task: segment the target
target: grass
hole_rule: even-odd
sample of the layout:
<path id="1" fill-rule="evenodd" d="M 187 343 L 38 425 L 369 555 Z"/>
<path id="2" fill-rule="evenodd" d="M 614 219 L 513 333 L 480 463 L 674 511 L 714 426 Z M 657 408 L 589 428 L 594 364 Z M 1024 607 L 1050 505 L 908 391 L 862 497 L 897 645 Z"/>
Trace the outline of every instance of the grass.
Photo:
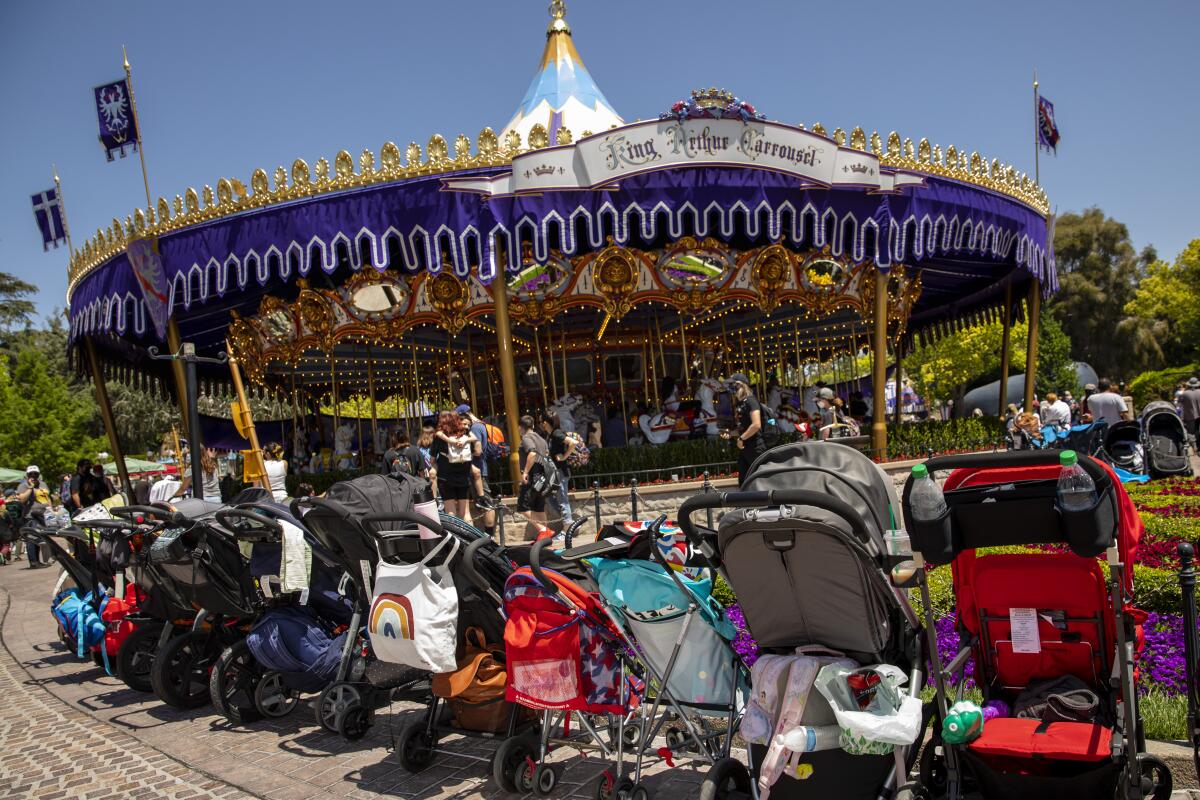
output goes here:
<path id="1" fill-rule="evenodd" d="M 1186 722 L 1187 710 L 1187 695 L 1168 696 L 1159 691 L 1152 690 L 1141 698 L 1138 706 L 1145 730 L 1145 734 L 1148 739 L 1167 740 L 1179 740 L 1187 738 Z"/>

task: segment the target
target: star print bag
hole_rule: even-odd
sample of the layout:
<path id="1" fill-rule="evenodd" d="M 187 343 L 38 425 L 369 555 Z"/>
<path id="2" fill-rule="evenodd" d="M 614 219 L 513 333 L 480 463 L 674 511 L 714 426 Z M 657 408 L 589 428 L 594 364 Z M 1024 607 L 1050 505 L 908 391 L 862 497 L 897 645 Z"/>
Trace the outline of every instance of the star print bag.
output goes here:
<path id="1" fill-rule="evenodd" d="M 456 670 L 456 632 L 458 616 L 458 598 L 449 567 L 459 548 L 459 539 L 447 534 L 421 561 L 411 564 L 393 564 L 381 558 L 377 566 L 373 598 L 368 619 L 368 631 L 373 650 L 380 660 L 439 673 Z M 441 564 L 433 567 L 429 564 L 449 546 L 449 551 Z"/>

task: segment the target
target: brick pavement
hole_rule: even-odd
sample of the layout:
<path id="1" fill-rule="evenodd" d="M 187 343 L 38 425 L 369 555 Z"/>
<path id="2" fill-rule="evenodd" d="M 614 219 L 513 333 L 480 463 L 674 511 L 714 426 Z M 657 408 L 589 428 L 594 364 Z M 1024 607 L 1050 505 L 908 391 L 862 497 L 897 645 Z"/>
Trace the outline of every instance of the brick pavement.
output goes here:
<path id="1" fill-rule="evenodd" d="M 488 743 L 457 736 L 450 737 L 430 768 L 416 775 L 407 774 L 390 751 L 392 736 L 405 724 L 420 719 L 421 705 L 400 702 L 380 712 L 370 733 L 361 742 L 349 743 L 317 727 L 310 704 L 303 701 L 289 716 L 236 728 L 207 708 L 181 712 L 162 705 L 153 695 L 137 694 L 87 661 L 82 663 L 58 644 L 48 606 L 57 570 L 28 571 L 20 562 L 0 568 L 0 603 L 7 609 L 2 628 L 4 648 L 0 648 L 0 692 L 12 700 L 0 706 L 0 740 L 5 743 L 0 760 L 0 797 L 135 797 L 140 789 L 149 797 L 260 797 L 276 800 L 395 797 L 434 800 L 517 797 L 501 791 L 490 778 Z M 601 766 L 566 751 L 553 757 L 566 768 L 556 797 L 594 797 Z M 679 769 L 651 775 L 646 784 L 663 796 L 693 797 L 700 775 L 692 770 Z M 50 735 L 50 743 L 31 754 Z"/>

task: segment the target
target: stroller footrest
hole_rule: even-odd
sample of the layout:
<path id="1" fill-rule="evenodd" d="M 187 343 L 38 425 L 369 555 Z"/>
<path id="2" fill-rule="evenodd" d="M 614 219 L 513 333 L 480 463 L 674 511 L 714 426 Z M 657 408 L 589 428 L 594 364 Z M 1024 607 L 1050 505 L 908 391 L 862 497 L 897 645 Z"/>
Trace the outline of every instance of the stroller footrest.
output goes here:
<path id="1" fill-rule="evenodd" d="M 1112 758 L 1112 729 L 1099 724 L 1076 722 L 1060 722 L 1046 723 L 1036 719 L 1008 718 L 994 718 L 986 722 L 981 736 L 969 744 L 970 749 L 978 755 L 1012 758 L 1095 762 Z"/>

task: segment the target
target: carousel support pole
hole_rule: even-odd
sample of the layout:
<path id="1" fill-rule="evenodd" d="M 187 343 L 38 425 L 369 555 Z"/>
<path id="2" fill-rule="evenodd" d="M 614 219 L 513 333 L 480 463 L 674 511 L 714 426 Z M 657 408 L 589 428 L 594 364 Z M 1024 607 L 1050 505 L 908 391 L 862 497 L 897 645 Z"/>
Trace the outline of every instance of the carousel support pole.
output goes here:
<path id="1" fill-rule="evenodd" d="M 548 329 L 547 333 L 548 337 L 548 354 L 550 383 L 551 393 L 556 401 L 561 396 L 558 390 L 557 375 L 554 357 L 554 343 L 552 331 Z M 545 377 L 543 374 L 543 388 L 545 384 Z M 549 403 L 545 403 L 545 407 L 549 407 Z"/>
<path id="2" fill-rule="evenodd" d="M 621 355 L 618 352 L 617 359 L 620 408 L 623 426 L 626 432 L 626 440 L 628 437 L 628 416 L 627 418 L 628 410 L 626 404 L 624 380 L 623 379 L 623 364 Z"/>
<path id="3" fill-rule="evenodd" d="M 570 389 L 568 375 L 568 347 L 565 318 L 561 329 L 562 355 L 561 361 L 562 375 L 562 396 L 566 396 L 570 394 Z"/>
<path id="4" fill-rule="evenodd" d="M 374 447 L 378 441 L 378 418 L 372 355 L 371 349 L 367 347 L 367 368 L 368 390 L 371 414 L 371 421 L 372 443 Z"/>
<path id="5" fill-rule="evenodd" d="M 767 381 L 765 365 L 764 345 L 762 323 L 757 327 L 758 347 L 758 367 L 760 392 L 759 397 L 766 403 L 767 385 Z"/>
<path id="6" fill-rule="evenodd" d="M 128 498 L 133 502 L 132 488 L 107 392 L 105 382 L 92 339 L 88 337 L 83 337 L 85 349 L 93 379 L 96 398 L 116 464 L 121 485 Z"/>
<path id="7" fill-rule="evenodd" d="M 1004 305 L 1002 313 L 1002 332 L 1001 365 L 997 414 L 1002 420 L 1005 416 L 1008 400 L 1008 381 L 1010 368 L 1011 354 L 1012 293 L 1012 284 L 1010 280 L 1005 284 Z"/>
<path id="8" fill-rule="evenodd" d="M 188 426 L 187 407 L 186 381 L 184 365 L 181 360 L 173 360 L 170 364 L 176 392 L 176 397 L 180 413 L 184 435 L 187 436 L 189 432 Z M 176 322 L 173 316 L 167 322 L 167 341 L 168 347 L 172 353 L 179 353 L 181 349 L 181 336 Z"/>
<path id="9" fill-rule="evenodd" d="M 229 363 L 231 376 L 241 413 L 242 420 L 246 426 L 252 454 L 255 461 L 255 470 L 261 486 L 269 492 L 271 489 L 270 482 L 264 470 L 257 469 L 263 464 L 261 448 L 246 395 L 239 365 L 227 340 L 225 349 L 229 354 Z M 193 464 L 199 463 L 193 455 Z M 199 489 L 193 488 L 193 497 Z"/>
<path id="10" fill-rule="evenodd" d="M 690 364 L 688 358 L 688 351 L 685 327 L 686 327 L 686 321 L 681 311 L 679 314 L 680 328 L 680 340 L 683 363 L 683 379 L 686 392 L 690 382 Z"/>
<path id="11" fill-rule="evenodd" d="M 894 420 L 896 424 L 900 424 L 902 420 L 902 411 L 903 389 L 901 374 L 902 369 L 903 347 L 903 342 L 902 337 L 898 336 L 895 345 L 895 390 L 896 406 L 894 416 Z"/>
<path id="12" fill-rule="evenodd" d="M 877 459 L 882 460 L 886 453 L 887 437 L 886 408 L 886 394 L 885 390 L 887 358 L 886 352 L 887 340 L 887 274 L 876 269 L 873 317 L 873 405 L 871 445 Z"/>
<path id="13" fill-rule="evenodd" d="M 362 438 L 362 420 L 361 395 L 357 394 L 354 397 L 355 423 L 357 440 L 358 460 L 360 470 L 365 468 L 365 453 L 366 449 L 363 445 Z"/>
<path id="14" fill-rule="evenodd" d="M 472 407 L 472 412 L 477 414 L 480 410 L 478 403 L 476 388 L 474 363 L 472 351 L 472 344 L 471 333 L 468 329 L 466 345 L 467 349 L 467 355 L 466 366 L 471 407 Z"/>
<path id="15" fill-rule="evenodd" d="M 518 449 L 515 445 L 520 441 L 518 426 L 520 411 L 517 394 L 516 376 L 509 315 L 507 291 L 504 276 L 505 259 L 502 258 L 499 265 L 499 274 L 493 284 L 494 305 L 498 350 L 498 355 L 501 377 L 503 399 L 507 424 L 506 431 L 510 445 L 509 468 L 514 496 L 520 488 L 521 469 Z"/>
<path id="16" fill-rule="evenodd" d="M 492 377 L 493 373 L 492 367 L 488 364 L 485 371 L 489 406 L 489 417 L 496 418 L 496 412 Z"/>
<path id="17" fill-rule="evenodd" d="M 1024 410 L 1031 413 L 1033 406 L 1037 369 L 1038 343 L 1038 335 L 1041 299 L 1040 280 L 1035 277 L 1031 282 L 1028 299 L 1028 326 L 1024 396 Z"/>
<path id="18" fill-rule="evenodd" d="M 331 390 L 330 394 L 333 411 L 333 440 L 331 469 L 336 469 L 337 459 L 337 434 L 340 427 L 340 400 L 337 388 L 336 375 L 336 361 L 332 349 L 329 354 L 331 386 Z"/>
<path id="19" fill-rule="evenodd" d="M 419 428 L 419 423 L 421 416 L 421 401 L 420 396 L 419 373 L 417 355 L 417 342 L 415 328 L 413 334 L 412 357 L 413 385 L 412 404 L 410 407 L 410 412 Z"/>
<path id="20" fill-rule="evenodd" d="M 796 388 L 802 391 L 803 377 L 801 359 L 800 340 L 798 324 L 798 320 L 793 319 L 794 354 L 797 374 L 798 374 Z"/>
<path id="21" fill-rule="evenodd" d="M 538 331 L 538 326 L 533 325 L 534 337 L 534 346 L 536 351 L 539 377 L 543 402 L 543 408 L 548 407 L 546 388 L 546 375 Z"/>

